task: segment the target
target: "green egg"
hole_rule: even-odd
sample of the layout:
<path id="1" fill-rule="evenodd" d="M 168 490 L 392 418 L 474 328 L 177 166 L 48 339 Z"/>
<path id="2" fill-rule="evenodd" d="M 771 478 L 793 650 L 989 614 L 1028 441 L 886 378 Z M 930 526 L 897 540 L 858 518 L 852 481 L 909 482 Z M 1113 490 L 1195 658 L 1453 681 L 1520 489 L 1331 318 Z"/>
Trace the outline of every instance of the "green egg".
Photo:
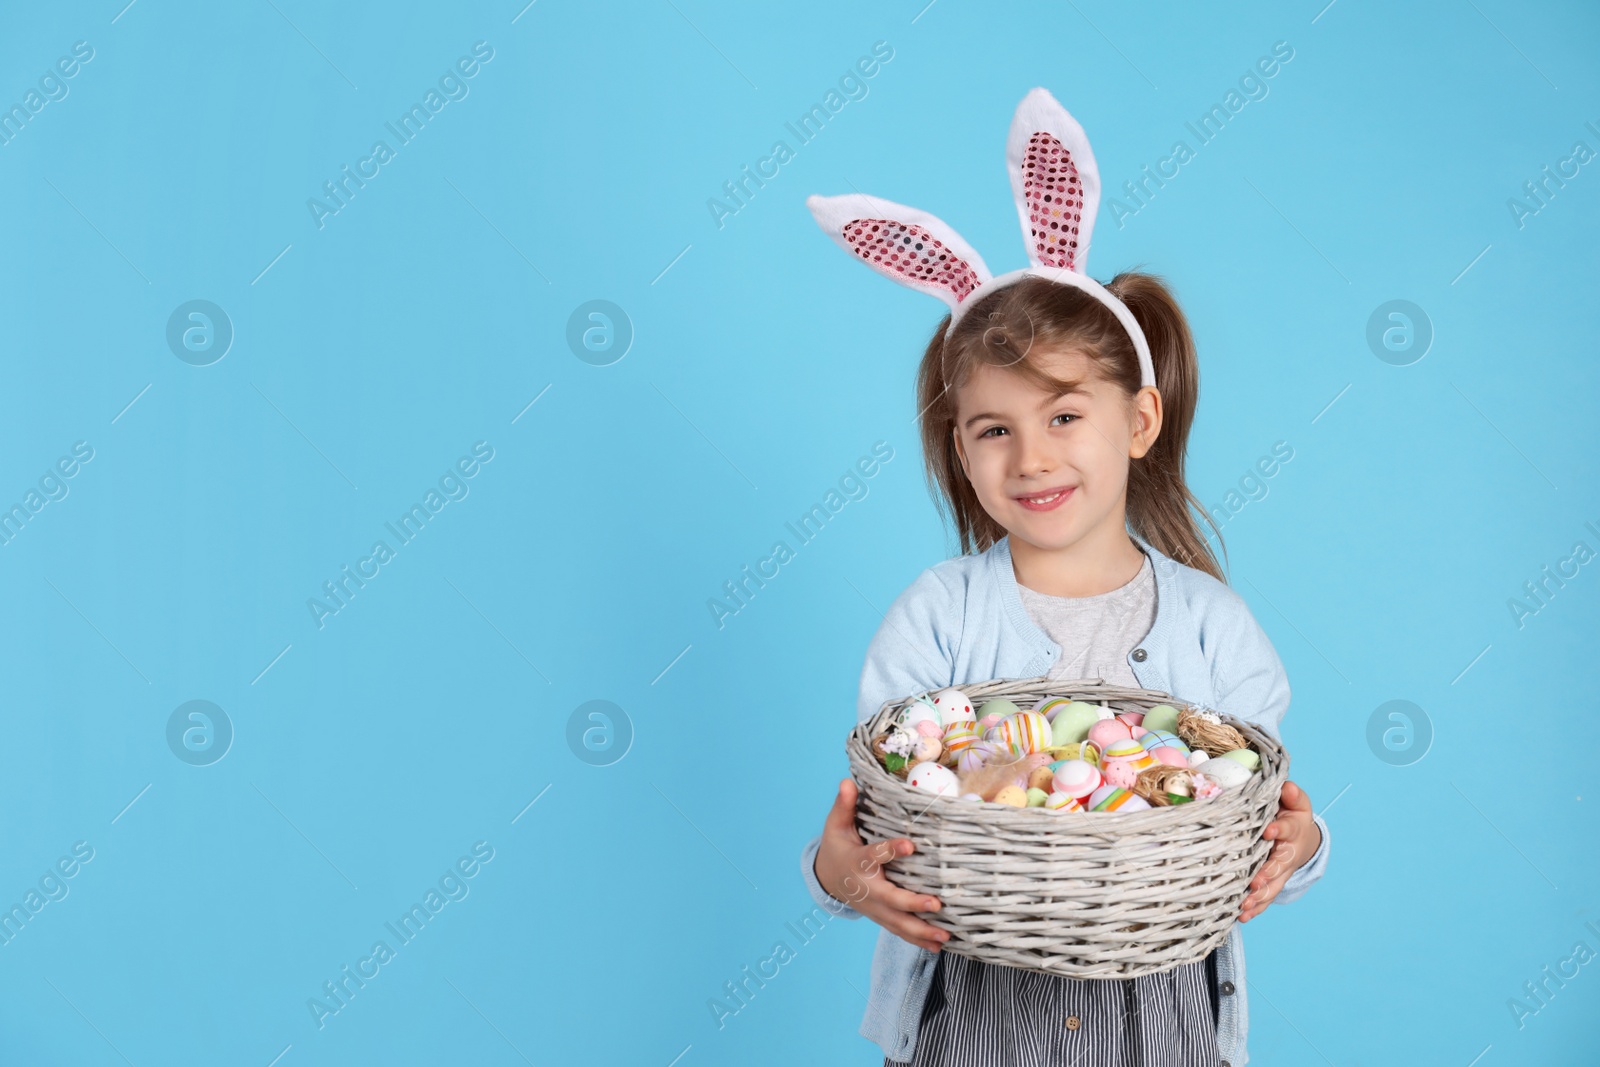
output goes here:
<path id="1" fill-rule="evenodd" d="M 1004 698 L 996 698 L 985 702 L 978 710 L 976 717 L 980 720 L 991 714 L 999 716 L 1003 718 L 1016 713 L 1021 710 L 1014 702 Z"/>
<path id="2" fill-rule="evenodd" d="M 1171 733 L 1176 733 L 1178 714 L 1176 709 L 1168 705 L 1157 705 L 1146 712 L 1141 724 L 1145 730 L 1164 730 Z"/>
<path id="3" fill-rule="evenodd" d="M 1221 754 L 1220 758 L 1227 759 L 1237 763 L 1251 771 L 1258 769 L 1260 765 L 1260 757 L 1255 751 L 1247 749 L 1235 749 Z"/>
<path id="4" fill-rule="evenodd" d="M 1080 701 L 1074 701 L 1057 712 L 1052 722 L 1052 746 L 1057 747 L 1081 742 L 1087 739 L 1089 728 L 1100 719 L 1100 711 L 1096 706 Z"/>
<path id="5" fill-rule="evenodd" d="M 1026 792 L 1027 802 L 1026 806 L 1031 807 L 1041 807 L 1045 805 L 1048 795 L 1044 790 L 1037 788 L 1029 788 Z"/>

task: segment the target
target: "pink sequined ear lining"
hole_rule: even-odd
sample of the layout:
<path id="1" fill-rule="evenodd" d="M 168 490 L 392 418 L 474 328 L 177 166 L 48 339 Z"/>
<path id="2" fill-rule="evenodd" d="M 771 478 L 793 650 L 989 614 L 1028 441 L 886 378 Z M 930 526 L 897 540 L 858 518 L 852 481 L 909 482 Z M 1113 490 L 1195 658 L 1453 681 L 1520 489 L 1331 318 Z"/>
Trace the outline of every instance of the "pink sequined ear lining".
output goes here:
<path id="1" fill-rule="evenodd" d="M 1023 162 L 1024 194 L 1027 199 L 1036 254 L 1042 266 L 1073 269 L 1077 258 L 1078 233 L 1083 205 L 1083 194 L 1078 172 L 1069 154 L 1056 138 L 1045 132 L 1036 132 L 1031 136 Z"/>
<path id="2" fill-rule="evenodd" d="M 954 254 L 922 227 L 883 219 L 858 219 L 850 222 L 843 228 L 843 234 L 855 252 L 881 272 L 898 274 L 910 281 L 934 286 L 952 292 L 958 301 L 965 299 L 981 282 L 968 263 Z"/>

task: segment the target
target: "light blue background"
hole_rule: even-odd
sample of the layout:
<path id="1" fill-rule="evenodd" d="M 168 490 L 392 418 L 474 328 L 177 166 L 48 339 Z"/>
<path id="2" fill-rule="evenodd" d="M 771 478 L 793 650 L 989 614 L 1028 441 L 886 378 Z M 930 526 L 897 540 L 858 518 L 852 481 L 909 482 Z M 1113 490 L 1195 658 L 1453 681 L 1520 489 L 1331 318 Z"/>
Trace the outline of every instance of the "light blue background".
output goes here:
<path id="1" fill-rule="evenodd" d="M 1047 86 L 1088 129 L 1109 193 L 1157 159 L 1278 40 L 1294 59 L 1121 230 L 1103 206 L 1090 272 L 1144 265 L 1170 279 L 1193 322 L 1205 373 L 1190 485 L 1211 505 L 1280 440 L 1295 456 L 1225 527 L 1233 579 L 1284 658 L 1295 694 L 1285 729 L 1296 773 L 1336 836 L 1327 876 L 1310 894 L 1246 927 L 1255 1063 L 1589 1063 L 1600 963 L 1585 966 L 1519 1027 L 1508 1002 L 1582 943 L 1599 952 L 1593 737 L 1600 564 L 1588 564 L 1519 630 L 1506 603 L 1581 540 L 1600 551 L 1595 351 L 1599 164 L 1589 164 L 1519 229 L 1506 202 L 1581 139 L 1600 150 L 1595 11 L 1576 4 L 1264 5 L 795 5 L 487 3 L 410 6 L 99 1 L 9 8 L 0 27 L 0 102 L 10 106 L 81 39 L 95 56 L 0 152 L 0 309 L 7 341 L 0 392 L 0 503 L 10 506 L 81 439 L 95 456 L 0 554 L 6 618 L 0 903 L 16 902 L 80 839 L 95 855 L 0 953 L 0 1061 L 23 1064 L 639 1063 L 879 1063 L 857 1033 L 875 928 L 834 922 L 803 947 L 785 927 L 811 911 L 796 864 L 842 777 L 862 655 L 882 611 L 921 569 L 958 550 L 936 519 L 920 466 L 911 378 L 940 306 L 851 264 L 814 226 L 803 197 L 861 190 L 943 216 L 1000 272 L 1026 264 L 1002 163 L 1007 122 L 1028 88 Z M 321 630 L 305 605 L 480 440 L 494 461 Z M 495 850 L 469 887 L 319 1030 L 306 1005 L 479 840 Z M 494 59 L 322 229 L 305 206 L 480 39 Z M 895 458 L 720 630 L 707 605 L 881 439 Z M 614 700 L 633 722 L 632 749 L 606 768 L 580 763 L 565 742 L 568 716 L 591 699 Z M 223 706 L 237 733 L 221 762 L 190 767 L 166 747 L 167 717 L 192 698 Z M 225 359 L 195 368 L 167 349 L 167 317 L 192 298 L 223 306 L 237 334 Z M 1393 367 L 1366 346 L 1367 316 L 1392 298 L 1420 304 L 1436 333 L 1421 362 Z M 1436 734 L 1424 759 L 1391 767 L 1367 747 L 1368 716 L 1392 698 L 1419 704 Z M 594 367 L 567 347 L 568 316 L 593 298 L 622 306 L 636 335 L 621 361 Z M 784 131 L 881 39 L 895 54 L 810 145 Z M 705 205 L 781 137 L 797 155 L 720 229 Z M 720 1029 L 707 1003 L 782 939 L 797 955 Z"/>

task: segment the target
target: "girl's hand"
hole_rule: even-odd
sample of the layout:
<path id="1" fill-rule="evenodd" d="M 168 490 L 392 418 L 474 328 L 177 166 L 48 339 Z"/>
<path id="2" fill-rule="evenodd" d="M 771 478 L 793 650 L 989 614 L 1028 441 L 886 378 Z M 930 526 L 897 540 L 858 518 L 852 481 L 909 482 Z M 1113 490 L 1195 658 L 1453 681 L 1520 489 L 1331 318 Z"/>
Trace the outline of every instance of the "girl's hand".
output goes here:
<path id="1" fill-rule="evenodd" d="M 859 789 L 851 778 L 841 781 L 839 793 L 825 823 L 813 869 L 821 885 L 833 897 L 848 904 L 867 917 L 914 945 L 937 952 L 950 935 L 913 914 L 917 912 L 935 912 L 943 905 L 936 897 L 911 892 L 891 884 L 881 865 L 915 850 L 912 841 L 903 837 L 864 843 L 855 826 L 855 808 Z"/>
<path id="2" fill-rule="evenodd" d="M 1292 781 L 1286 781 L 1281 792 L 1278 816 L 1264 828 L 1263 837 L 1275 842 L 1266 862 L 1250 883 L 1250 891 L 1242 903 L 1239 921 L 1245 922 L 1264 911 L 1277 895 L 1290 875 L 1309 860 L 1321 846 L 1321 831 L 1312 818 L 1312 807 L 1308 795 Z"/>

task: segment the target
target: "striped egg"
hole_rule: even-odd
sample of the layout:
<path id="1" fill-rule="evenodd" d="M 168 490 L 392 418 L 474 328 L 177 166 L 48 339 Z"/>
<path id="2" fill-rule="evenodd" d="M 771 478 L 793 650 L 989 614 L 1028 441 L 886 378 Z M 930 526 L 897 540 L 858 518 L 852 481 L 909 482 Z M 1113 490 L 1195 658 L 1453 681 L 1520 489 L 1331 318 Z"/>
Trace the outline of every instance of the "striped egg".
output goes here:
<path id="1" fill-rule="evenodd" d="M 1063 812 L 1081 812 L 1085 810 L 1077 798 L 1067 793 L 1056 791 L 1048 794 L 1044 806 L 1047 810 Z"/>
<path id="2" fill-rule="evenodd" d="M 999 754 L 1003 749 L 994 742 L 980 739 L 970 742 L 959 755 L 957 762 L 960 773 L 967 774 L 980 768 L 991 758 Z"/>
<path id="3" fill-rule="evenodd" d="M 1044 715 L 1048 721 L 1053 721 L 1055 715 L 1058 711 L 1073 703 L 1070 699 L 1062 697 L 1043 697 L 1035 704 L 1032 710 Z"/>
<path id="4" fill-rule="evenodd" d="M 1082 800 L 1102 785 L 1102 775 L 1096 766 L 1082 760 L 1067 760 L 1056 770 L 1053 779 L 1053 791 L 1065 793 Z"/>
<path id="5" fill-rule="evenodd" d="M 1165 747 L 1170 747 L 1175 749 L 1185 757 L 1189 756 L 1190 750 L 1187 744 L 1175 734 L 1164 730 L 1153 730 L 1145 733 L 1142 737 L 1138 738 L 1139 743 L 1153 755 L 1158 748 Z"/>
<path id="6" fill-rule="evenodd" d="M 1018 755 L 1024 755 L 1041 752 L 1051 745 L 1052 734 L 1050 725 L 1043 715 L 1030 711 L 1023 711 L 1008 716 L 997 725 L 992 733 L 992 739 L 1002 744 Z"/>
<path id="7" fill-rule="evenodd" d="M 1097 812 L 1130 811 L 1150 809 L 1148 801 L 1127 789 L 1108 784 L 1095 791 L 1090 798 L 1090 811 Z"/>
<path id="8" fill-rule="evenodd" d="M 1108 783 L 1125 788 L 1130 788 L 1140 771 L 1158 763 L 1138 741 L 1131 739 L 1114 741 L 1105 749 L 1101 759 L 1101 769 Z"/>
<path id="9" fill-rule="evenodd" d="M 945 727 L 943 737 L 943 744 L 946 751 L 959 754 L 968 748 L 971 744 L 979 739 L 975 722 L 971 720 L 958 720 Z"/>

